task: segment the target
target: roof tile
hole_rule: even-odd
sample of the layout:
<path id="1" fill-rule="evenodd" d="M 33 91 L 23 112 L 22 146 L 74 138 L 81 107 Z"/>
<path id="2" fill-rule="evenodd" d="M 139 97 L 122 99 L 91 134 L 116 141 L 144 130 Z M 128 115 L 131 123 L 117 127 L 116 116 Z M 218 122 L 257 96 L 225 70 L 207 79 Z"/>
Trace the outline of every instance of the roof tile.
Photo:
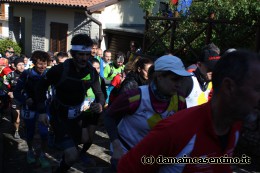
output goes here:
<path id="1" fill-rule="evenodd" d="M 88 9 L 94 6 L 104 4 L 104 6 L 103 8 L 109 5 L 111 5 L 117 2 L 119 0 L 1 0 L 4 2 L 9 3 L 32 4 L 50 5 L 58 5 L 62 6 L 73 7 L 88 8 Z"/>

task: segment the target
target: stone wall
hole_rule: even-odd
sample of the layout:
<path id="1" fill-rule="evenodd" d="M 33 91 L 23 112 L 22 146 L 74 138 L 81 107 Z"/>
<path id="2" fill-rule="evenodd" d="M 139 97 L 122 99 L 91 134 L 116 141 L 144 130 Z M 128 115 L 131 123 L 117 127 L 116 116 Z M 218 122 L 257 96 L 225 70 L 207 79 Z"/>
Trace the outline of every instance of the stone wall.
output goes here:
<path id="1" fill-rule="evenodd" d="M 90 33 L 91 27 L 91 22 L 89 22 L 87 21 L 87 17 L 85 13 L 80 13 L 76 12 L 74 16 L 74 26 L 73 35 L 81 33 L 84 33 L 90 35 L 91 31 Z"/>
<path id="2" fill-rule="evenodd" d="M 93 24 L 91 28 L 91 30 L 90 37 L 95 40 L 98 41 L 99 37 L 99 25 L 97 25 L 97 24 L 93 22 Z M 92 14 L 92 17 L 98 20 L 99 20 L 99 18 L 100 14 Z"/>
<path id="3" fill-rule="evenodd" d="M 33 9 L 32 12 L 32 52 L 36 50 L 44 50 L 45 48 L 45 34 L 46 16 L 46 11 L 44 10 L 39 10 Z"/>

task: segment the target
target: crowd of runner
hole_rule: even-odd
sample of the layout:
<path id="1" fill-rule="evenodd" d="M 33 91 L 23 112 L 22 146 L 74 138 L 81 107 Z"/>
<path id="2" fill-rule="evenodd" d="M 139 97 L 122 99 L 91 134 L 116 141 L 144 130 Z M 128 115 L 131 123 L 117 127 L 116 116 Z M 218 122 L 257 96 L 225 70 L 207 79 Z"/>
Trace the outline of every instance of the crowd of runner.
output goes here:
<path id="1" fill-rule="evenodd" d="M 79 158 L 85 161 L 89 159 L 85 152 L 92 146 L 94 136 L 101 114 L 111 143 L 111 171 L 124 173 L 132 172 L 233 172 L 229 164 L 165 164 L 154 161 L 151 165 L 152 158 L 173 157 L 177 158 L 188 157 L 199 158 L 228 156 L 232 157 L 239 135 L 242 121 L 254 121 L 260 112 L 260 83 L 258 79 L 260 74 L 260 56 L 250 51 L 230 49 L 222 53 L 213 42 L 201 48 L 201 53 L 196 63 L 186 69 L 180 57 L 170 54 L 166 54 L 155 58 L 155 62 L 141 54 L 141 49 L 135 41 L 130 43 L 130 51 L 126 53 L 119 51 L 114 54 L 109 50 L 103 51 L 87 34 L 76 34 L 71 41 L 71 48 L 69 52 L 47 52 L 39 50 L 32 52 L 32 56 L 16 55 L 12 47 L 8 47 L 0 61 L 0 116 L 10 116 L 14 126 L 12 134 L 15 139 L 20 139 L 19 127 L 21 120 L 26 128 L 25 139 L 28 145 L 27 160 L 28 164 L 34 164 L 38 160 L 43 168 L 51 166 L 46 156 L 47 147 L 57 146 L 64 151 L 56 172 L 67 172 Z M 40 153 L 36 154 L 34 148 L 34 139 L 36 124 L 41 138 Z M 83 147 L 79 148 L 82 143 Z"/>

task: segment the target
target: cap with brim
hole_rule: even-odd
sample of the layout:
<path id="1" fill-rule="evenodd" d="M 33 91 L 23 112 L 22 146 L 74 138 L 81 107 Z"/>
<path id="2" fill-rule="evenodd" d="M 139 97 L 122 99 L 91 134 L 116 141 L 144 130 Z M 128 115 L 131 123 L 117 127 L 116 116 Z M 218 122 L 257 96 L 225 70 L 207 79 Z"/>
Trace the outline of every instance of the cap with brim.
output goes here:
<path id="1" fill-rule="evenodd" d="M 204 56 L 202 62 L 203 63 L 210 69 L 213 70 L 216 64 L 220 58 L 219 54 L 215 51 L 213 50 L 205 50 L 204 52 Z"/>
<path id="2" fill-rule="evenodd" d="M 180 58 L 177 57 L 172 55 L 164 55 L 156 60 L 154 64 L 155 71 L 170 71 L 180 76 L 192 76 L 192 74 L 186 71 L 183 63 Z"/>

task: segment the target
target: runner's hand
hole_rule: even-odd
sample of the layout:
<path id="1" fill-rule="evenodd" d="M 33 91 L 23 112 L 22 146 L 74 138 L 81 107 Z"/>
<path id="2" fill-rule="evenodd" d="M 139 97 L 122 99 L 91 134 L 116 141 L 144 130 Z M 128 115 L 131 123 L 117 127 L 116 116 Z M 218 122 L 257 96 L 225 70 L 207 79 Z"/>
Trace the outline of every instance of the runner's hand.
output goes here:
<path id="1" fill-rule="evenodd" d="M 13 99 L 14 98 L 13 93 L 14 92 L 8 92 L 8 96 Z"/>
<path id="2" fill-rule="evenodd" d="M 38 121 L 46 126 L 49 126 L 49 122 L 48 115 L 45 113 L 41 113 L 43 114 L 39 114 L 39 116 Z"/>
<path id="3" fill-rule="evenodd" d="M 33 99 L 32 98 L 28 98 L 26 101 L 26 105 L 31 106 L 32 106 L 33 102 Z"/>
<path id="4" fill-rule="evenodd" d="M 99 103 L 91 103 L 90 108 L 91 111 L 95 113 L 101 113 L 102 111 L 102 105 Z"/>
<path id="5" fill-rule="evenodd" d="M 112 142 L 113 150 L 112 158 L 114 159 L 118 159 L 119 160 L 124 154 L 123 148 L 122 147 L 118 139 L 117 139 Z"/>

